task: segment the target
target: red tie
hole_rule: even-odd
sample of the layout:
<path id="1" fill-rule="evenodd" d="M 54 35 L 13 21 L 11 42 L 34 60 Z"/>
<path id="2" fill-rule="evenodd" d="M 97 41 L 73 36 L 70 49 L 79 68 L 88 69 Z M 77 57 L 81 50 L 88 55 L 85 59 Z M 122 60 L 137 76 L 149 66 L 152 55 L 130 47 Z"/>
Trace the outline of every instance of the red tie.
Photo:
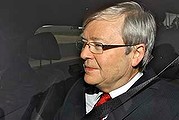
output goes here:
<path id="1" fill-rule="evenodd" d="M 110 97 L 109 93 L 103 93 L 100 97 L 100 98 L 97 103 L 96 103 L 94 107 L 95 107 L 99 106 L 108 101 L 111 99 L 111 95 Z"/>

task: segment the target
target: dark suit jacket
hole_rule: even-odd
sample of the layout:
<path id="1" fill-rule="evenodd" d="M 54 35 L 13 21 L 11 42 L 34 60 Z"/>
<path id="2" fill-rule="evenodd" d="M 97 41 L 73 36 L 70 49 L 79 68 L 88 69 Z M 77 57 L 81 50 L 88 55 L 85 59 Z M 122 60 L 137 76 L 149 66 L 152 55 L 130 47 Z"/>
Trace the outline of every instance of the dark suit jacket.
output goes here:
<path id="1" fill-rule="evenodd" d="M 45 91 L 39 93 L 35 95 L 31 98 L 30 102 L 25 111 L 22 117 L 21 116 L 21 120 L 33 120 L 37 118 L 40 114 L 40 116 L 42 119 L 43 120 L 53 120 L 54 117 L 58 110 L 62 105 L 66 96 L 66 95 L 70 89 L 72 85 L 76 82 L 79 77 L 71 77 L 66 80 L 62 81 L 58 83 L 56 83 L 51 86 Z"/>
<path id="2" fill-rule="evenodd" d="M 134 97 L 126 102 L 121 106 L 116 109 L 110 113 L 109 114 L 107 120 L 179 120 L 179 90 L 178 86 L 175 86 L 163 80 L 157 79 L 155 79 L 151 84 L 146 87 Z M 83 80 L 79 80 L 79 81 L 74 84 L 74 85 L 68 93 L 62 107 L 58 112 L 55 118 L 55 120 L 80 120 L 84 115 L 85 117 L 85 88 Z M 142 76 L 138 81 L 138 82 L 133 85 L 131 89 L 138 85 L 142 82 L 148 80 L 151 76 L 150 71 L 149 74 L 147 73 Z M 91 120 L 94 120 L 94 118 L 91 118 Z M 123 101 L 122 99 L 119 100 Z"/>
<path id="3" fill-rule="evenodd" d="M 124 103 L 124 104 L 108 114 L 107 120 L 179 120 L 179 88 L 163 80 L 157 78 L 151 83 L 144 88 L 136 96 Z M 34 96 L 31 102 L 22 119 L 23 120 L 31 120 L 31 116 L 34 109 L 39 113 L 39 111 L 44 110 L 40 114 L 43 120 L 53 120 L 55 117 L 55 120 L 80 120 L 85 114 L 85 92 L 87 88 L 86 84 L 85 84 L 83 79 L 76 80 L 74 79 L 61 82 L 54 85 L 44 92 Z M 150 71 L 144 73 L 144 75 L 133 85 L 131 89 L 132 89 L 139 85 L 155 75 Z M 44 108 L 42 106 L 43 102 L 46 103 Z M 122 102 L 124 101 L 121 97 L 120 100 Z M 44 101 L 45 98 L 48 98 L 45 102 Z M 47 97 L 48 93 L 50 93 L 48 96 L 51 97 Z M 93 120 L 95 119 L 90 119 Z"/>

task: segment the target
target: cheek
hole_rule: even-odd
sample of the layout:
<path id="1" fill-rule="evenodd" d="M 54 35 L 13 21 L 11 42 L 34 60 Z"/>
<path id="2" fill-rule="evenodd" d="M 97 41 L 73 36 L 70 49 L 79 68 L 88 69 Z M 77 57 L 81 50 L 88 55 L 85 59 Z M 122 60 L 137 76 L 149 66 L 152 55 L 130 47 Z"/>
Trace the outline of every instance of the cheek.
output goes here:
<path id="1" fill-rule="evenodd" d="M 116 55 L 110 55 L 110 56 L 106 58 L 101 60 L 101 62 L 99 62 L 101 67 L 101 72 L 100 70 L 101 74 L 100 72 L 102 78 L 105 79 L 115 79 L 115 77 L 119 77 L 118 78 L 123 75 L 126 70 L 128 69 L 130 62 L 128 58 L 127 58 L 125 54 L 124 56 L 115 54 Z"/>

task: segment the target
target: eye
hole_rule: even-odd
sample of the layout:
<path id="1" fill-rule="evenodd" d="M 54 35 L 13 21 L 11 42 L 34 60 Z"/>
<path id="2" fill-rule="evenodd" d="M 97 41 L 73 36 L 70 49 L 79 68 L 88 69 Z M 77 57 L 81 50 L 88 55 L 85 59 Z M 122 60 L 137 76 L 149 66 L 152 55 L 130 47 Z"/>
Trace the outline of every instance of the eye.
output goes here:
<path id="1" fill-rule="evenodd" d="M 83 38 L 80 40 L 85 43 L 87 43 L 87 40 Z"/>
<path id="2" fill-rule="evenodd" d="M 102 47 L 102 43 L 94 43 L 95 47 Z"/>

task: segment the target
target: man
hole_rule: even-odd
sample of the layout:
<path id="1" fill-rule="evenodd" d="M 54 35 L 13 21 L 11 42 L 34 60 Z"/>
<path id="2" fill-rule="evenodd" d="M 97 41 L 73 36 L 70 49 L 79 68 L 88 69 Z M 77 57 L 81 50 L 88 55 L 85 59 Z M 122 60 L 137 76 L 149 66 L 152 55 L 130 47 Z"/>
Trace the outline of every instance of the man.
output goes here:
<path id="1" fill-rule="evenodd" d="M 59 107 L 55 115 L 55 120 L 78 120 L 82 119 L 87 120 L 99 120 L 103 119 L 112 120 L 168 120 L 179 119 L 179 95 L 177 95 L 179 88 L 169 85 L 155 76 L 152 70 L 145 70 L 145 67 L 151 58 L 150 55 L 154 44 L 155 32 L 155 22 L 153 16 L 149 13 L 144 11 L 138 3 L 134 2 L 124 2 L 108 8 L 94 14 L 87 19 L 84 23 L 82 36 L 82 40 L 77 42 L 77 46 L 82 46 L 81 57 L 84 61 L 84 69 L 85 71 L 84 78 L 77 80 L 67 92 L 63 92 L 67 84 L 61 84 L 63 85 L 57 93 L 63 97 L 64 102 L 61 101 L 49 104 L 58 104 L 63 103 L 62 107 Z M 103 94 L 107 100 L 101 101 Z M 46 114 L 48 116 L 47 111 Z"/>
<path id="2" fill-rule="evenodd" d="M 109 93 L 112 98 L 108 102 L 134 88 L 153 76 L 151 72 L 145 72 L 145 67 L 149 61 L 151 52 L 154 44 L 155 32 L 155 22 L 153 17 L 150 13 L 146 12 L 135 2 L 124 2 L 108 8 L 102 11 L 96 13 L 89 17 L 84 23 L 82 36 L 82 40 L 77 43 L 78 46 L 82 46 L 81 57 L 84 61 L 84 68 L 85 72 L 84 79 L 85 83 L 96 87 L 101 91 L 98 93 L 85 93 L 85 88 L 82 80 L 80 80 L 74 84 L 68 93 L 64 103 L 62 107 L 56 115 L 56 119 L 61 120 L 67 120 L 92 119 L 100 119 L 119 120 L 123 119 L 128 120 L 164 120 L 177 119 L 179 115 L 179 97 L 176 93 L 179 89 L 166 84 L 155 78 L 147 87 L 145 87 L 129 100 L 125 102 L 122 106 L 114 108 L 114 109 L 101 118 L 99 117 L 95 117 L 90 113 L 94 108 L 96 102 L 100 99 L 100 95 L 104 93 Z M 100 115 L 97 111 L 95 114 Z M 107 110 L 104 107 L 103 111 Z"/>

